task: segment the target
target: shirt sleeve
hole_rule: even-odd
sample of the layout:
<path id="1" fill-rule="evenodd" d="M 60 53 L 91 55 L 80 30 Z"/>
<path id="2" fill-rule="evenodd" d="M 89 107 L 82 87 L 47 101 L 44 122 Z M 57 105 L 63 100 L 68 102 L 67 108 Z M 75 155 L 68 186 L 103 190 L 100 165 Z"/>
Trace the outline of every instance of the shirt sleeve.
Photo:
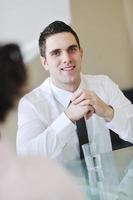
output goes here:
<path id="1" fill-rule="evenodd" d="M 24 98 L 20 101 L 18 109 L 18 122 L 17 143 L 17 153 L 20 155 L 44 155 L 50 157 L 48 158 L 53 158 L 58 156 L 61 152 L 64 147 L 70 139 L 72 135 L 72 134 L 76 128 L 75 124 L 73 124 L 65 114 L 63 111 L 50 125 L 46 124 L 47 119 L 42 121 L 39 117 L 37 110 L 35 108 L 30 101 L 29 101 L 25 98 Z"/>
<path id="2" fill-rule="evenodd" d="M 111 105 L 114 109 L 114 116 L 112 121 L 107 123 L 107 127 L 115 132 L 123 139 L 132 143 L 133 143 L 133 104 L 127 99 L 119 88 L 112 80 L 107 77 L 106 76 L 105 85 L 105 91 L 108 95 L 108 104 Z"/>

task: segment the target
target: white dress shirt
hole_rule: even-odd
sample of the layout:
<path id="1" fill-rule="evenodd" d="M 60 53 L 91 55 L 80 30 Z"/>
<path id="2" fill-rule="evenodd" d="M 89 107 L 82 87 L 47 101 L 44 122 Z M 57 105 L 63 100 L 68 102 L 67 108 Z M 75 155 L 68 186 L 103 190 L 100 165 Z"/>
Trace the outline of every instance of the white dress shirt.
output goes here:
<path id="1" fill-rule="evenodd" d="M 68 107 L 72 94 L 73 93 L 55 87 L 52 83 L 51 78 L 47 78 L 40 86 L 29 93 L 22 98 L 19 104 L 18 115 L 18 121 L 17 144 L 17 153 L 20 155 L 44 155 L 50 158 L 54 158 L 61 161 L 68 160 L 79 159 L 80 156 L 79 151 L 79 144 L 77 135 L 76 130 L 76 125 L 65 115 L 64 110 Z M 93 76 L 89 75 L 81 75 L 81 81 L 80 88 L 87 89 L 93 91 L 105 102 L 110 105 L 114 108 L 114 117 L 111 122 L 107 122 L 102 118 L 94 114 L 90 119 L 86 120 L 86 122 L 89 140 L 91 142 L 96 142 L 98 146 L 100 152 L 107 152 L 112 150 L 110 136 L 108 129 L 111 129 L 119 134 L 119 136 L 125 140 L 129 141 L 133 143 L 133 106 L 130 101 L 126 98 L 115 83 L 106 76 L 102 75 Z"/>

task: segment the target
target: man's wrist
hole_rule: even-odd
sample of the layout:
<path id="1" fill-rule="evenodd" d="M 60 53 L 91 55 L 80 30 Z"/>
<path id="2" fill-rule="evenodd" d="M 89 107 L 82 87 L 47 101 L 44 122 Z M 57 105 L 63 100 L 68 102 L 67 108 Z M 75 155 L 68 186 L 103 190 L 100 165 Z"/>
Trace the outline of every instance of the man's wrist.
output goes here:
<path id="1" fill-rule="evenodd" d="M 108 105 L 108 108 L 105 114 L 105 118 L 104 116 L 105 121 L 109 122 L 112 121 L 112 120 L 114 116 L 114 108 L 110 105 Z"/>
<path id="2" fill-rule="evenodd" d="M 72 123 L 75 123 L 75 121 L 71 119 L 70 114 L 68 109 L 67 108 L 64 112 L 67 117 L 68 117 L 71 122 L 72 120 Z"/>

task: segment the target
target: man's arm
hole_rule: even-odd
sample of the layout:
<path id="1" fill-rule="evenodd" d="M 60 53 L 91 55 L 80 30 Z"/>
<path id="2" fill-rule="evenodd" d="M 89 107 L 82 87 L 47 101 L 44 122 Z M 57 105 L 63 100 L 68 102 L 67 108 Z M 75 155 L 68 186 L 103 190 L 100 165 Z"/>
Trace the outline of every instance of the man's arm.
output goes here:
<path id="1" fill-rule="evenodd" d="M 106 125 L 108 128 L 119 134 L 120 137 L 125 140 L 133 143 L 133 105 L 123 94 L 117 85 L 110 79 L 106 76 L 104 76 L 104 81 L 102 84 L 103 89 L 104 93 L 104 98 L 105 96 L 106 101 L 103 101 L 94 91 L 84 90 L 81 89 L 76 91 L 71 99 L 74 105 L 78 105 L 83 107 L 87 107 L 88 105 L 88 111 L 89 111 L 89 105 L 92 109 L 91 114 L 89 117 L 89 112 L 88 112 L 84 113 L 87 119 L 92 116 L 94 114 L 99 115 L 97 116 L 101 117 L 107 122 Z"/>
<path id="2" fill-rule="evenodd" d="M 17 143 L 17 153 L 21 155 L 29 155 L 27 154 L 36 155 L 44 155 L 55 158 L 58 154 L 60 154 L 66 143 L 70 140 L 72 131 L 76 129 L 75 125 L 69 119 L 65 114 L 63 111 L 53 122 L 50 122 L 47 116 L 47 110 L 43 109 L 45 110 L 44 117 L 43 121 L 40 117 L 33 105 L 25 98 L 19 103 L 18 116 L 18 122 Z"/>

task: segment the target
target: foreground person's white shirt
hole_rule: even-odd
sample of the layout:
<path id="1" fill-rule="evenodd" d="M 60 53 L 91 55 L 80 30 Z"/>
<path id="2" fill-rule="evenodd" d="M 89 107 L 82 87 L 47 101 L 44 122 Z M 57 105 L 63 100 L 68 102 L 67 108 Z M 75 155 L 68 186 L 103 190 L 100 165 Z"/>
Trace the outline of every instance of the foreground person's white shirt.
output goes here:
<path id="1" fill-rule="evenodd" d="M 17 153 L 21 155 L 26 155 L 30 154 L 35 155 L 45 155 L 51 158 L 55 158 L 59 160 L 64 160 L 79 159 L 79 147 L 75 124 L 72 123 L 67 117 L 63 111 L 69 104 L 72 93 L 59 89 L 52 85 L 50 77 L 44 81 L 44 82 L 41 86 L 35 89 L 31 92 L 22 98 L 19 105 L 18 116 L 18 122 L 17 145 Z M 89 138 L 90 142 L 97 142 L 100 152 L 106 152 L 112 150 L 110 137 L 109 128 L 118 133 L 120 136 L 122 138 L 133 143 L 133 106 L 124 96 L 115 83 L 106 76 L 100 75 L 96 76 L 86 75 L 82 75 L 82 79 L 80 87 L 84 89 L 88 89 L 93 91 L 105 102 L 110 105 L 114 107 L 114 117 L 111 122 L 107 122 L 102 118 L 94 114 L 90 119 L 86 121 L 88 133 Z"/>

